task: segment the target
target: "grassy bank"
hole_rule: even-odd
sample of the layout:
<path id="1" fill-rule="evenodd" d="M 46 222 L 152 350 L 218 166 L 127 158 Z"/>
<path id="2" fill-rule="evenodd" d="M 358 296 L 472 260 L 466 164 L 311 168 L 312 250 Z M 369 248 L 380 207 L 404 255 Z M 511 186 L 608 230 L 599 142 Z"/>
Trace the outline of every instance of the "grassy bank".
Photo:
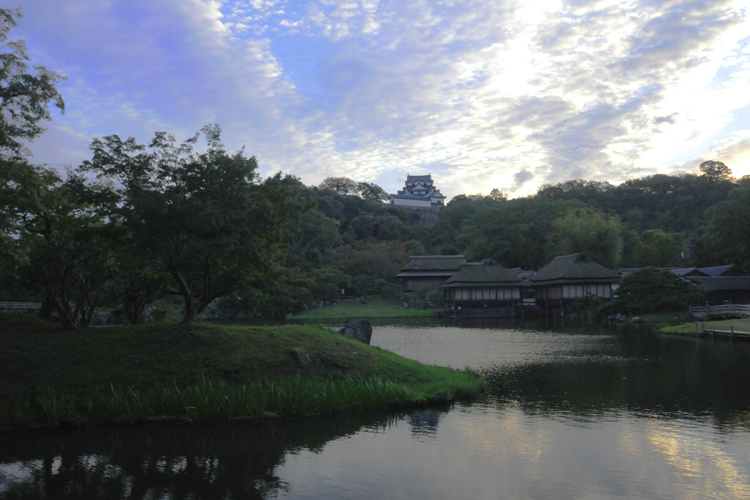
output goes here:
<path id="1" fill-rule="evenodd" d="M 367 304 L 359 303 L 354 299 L 345 299 L 334 305 L 325 305 L 320 308 L 313 308 L 295 315 L 294 319 L 324 319 L 373 318 L 401 318 L 424 317 L 434 317 L 440 310 L 434 309 L 404 308 L 398 301 L 373 298 L 368 300 Z"/>
<path id="2" fill-rule="evenodd" d="M 79 425 L 119 422 L 125 423 L 163 416 L 167 419 L 213 420 L 243 417 L 260 419 L 270 414 L 288 416 L 356 410 L 404 407 L 475 394 L 482 390 L 484 381 L 474 373 L 425 365 L 349 339 L 318 326 L 247 327 L 194 324 L 189 329 L 173 324 L 141 325 L 137 327 L 94 328 L 78 331 L 63 331 L 56 325 L 10 315 L 0 315 L 0 426 L 29 425 L 58 421 Z M 302 367 L 295 351 L 302 351 L 310 357 L 310 366 Z"/>
<path id="3" fill-rule="evenodd" d="M 740 319 L 722 320 L 691 323 L 663 327 L 659 331 L 662 333 L 680 334 L 682 335 L 699 334 L 704 330 L 723 330 L 730 331 L 732 328 L 737 331 L 750 332 L 750 318 L 744 318 Z"/>

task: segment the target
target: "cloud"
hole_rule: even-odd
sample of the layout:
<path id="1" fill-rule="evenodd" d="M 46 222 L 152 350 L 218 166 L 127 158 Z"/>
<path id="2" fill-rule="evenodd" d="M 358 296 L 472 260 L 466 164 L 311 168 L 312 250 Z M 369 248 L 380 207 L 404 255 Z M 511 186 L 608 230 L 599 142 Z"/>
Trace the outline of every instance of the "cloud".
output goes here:
<path id="1" fill-rule="evenodd" d="M 51 140 L 33 145 L 42 149 L 60 146 L 65 130 L 79 138 L 116 133 L 146 141 L 155 130 L 167 130 L 183 138 L 210 122 L 220 123 L 229 149 L 246 146 L 249 153 L 257 155 L 265 173 L 282 170 L 301 176 L 304 183 L 315 184 L 330 175 L 344 175 L 360 180 L 393 179 L 382 186 L 393 193 L 407 172 L 430 172 L 444 194 L 487 192 L 494 187 L 519 196 L 533 192 L 539 185 L 578 178 L 616 182 L 638 175 L 666 171 L 731 142 L 740 144 L 749 125 L 737 122 L 738 110 L 750 105 L 750 69 L 747 40 L 750 27 L 746 2 L 676 0 L 671 2 L 596 0 L 582 2 L 469 0 L 465 2 L 370 0 L 307 3 L 288 0 L 186 0 L 182 2 L 108 0 L 55 2 L 25 0 L 20 32 L 27 39 L 33 59 L 70 76 L 63 90 L 68 106 L 66 116 L 54 119 L 62 127 Z M 82 151 L 77 145 L 66 156 Z"/>
<path id="2" fill-rule="evenodd" d="M 527 170 L 522 170 L 517 172 L 514 176 L 514 187 L 516 190 L 524 184 L 532 179 L 533 179 L 534 175 Z"/>

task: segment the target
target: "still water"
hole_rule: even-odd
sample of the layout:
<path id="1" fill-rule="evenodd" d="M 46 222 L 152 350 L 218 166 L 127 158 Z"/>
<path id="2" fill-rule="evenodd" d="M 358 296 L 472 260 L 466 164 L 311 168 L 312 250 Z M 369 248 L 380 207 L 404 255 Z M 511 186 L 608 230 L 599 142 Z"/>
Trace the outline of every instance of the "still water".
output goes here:
<path id="1" fill-rule="evenodd" d="M 454 326 L 423 324 L 375 326 L 372 344 L 423 362 L 478 370 L 488 378 L 488 392 L 473 402 L 404 413 L 366 414 L 310 418 L 291 422 L 165 427 L 104 428 L 34 435 L 0 435 L 0 499 L 244 499 L 248 498 L 437 499 L 590 499 L 635 498 L 660 499 L 750 498 L 750 343 L 669 338 L 646 332 L 608 330 L 596 327 L 514 325 L 502 323 Z"/>

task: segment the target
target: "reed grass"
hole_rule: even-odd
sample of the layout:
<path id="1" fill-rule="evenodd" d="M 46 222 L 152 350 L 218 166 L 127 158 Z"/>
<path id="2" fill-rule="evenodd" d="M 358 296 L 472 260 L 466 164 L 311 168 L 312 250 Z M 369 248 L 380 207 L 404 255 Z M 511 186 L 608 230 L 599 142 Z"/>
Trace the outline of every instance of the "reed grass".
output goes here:
<path id="1" fill-rule="evenodd" d="M 64 422 L 72 425 L 83 426 L 110 423 L 137 423 L 153 417 L 166 416 L 196 421 L 228 420 L 234 417 L 250 417 L 259 421 L 270 413 L 282 416 L 295 416 L 411 406 L 427 400 L 418 388 L 376 377 L 362 377 L 356 376 L 339 379 L 318 380 L 301 377 L 275 381 L 263 380 L 247 383 L 239 383 L 203 378 L 196 384 L 184 385 L 174 382 L 138 388 L 131 387 L 97 386 L 85 393 L 74 393 L 58 389 L 47 389 L 40 394 L 31 396 L 19 394 L 0 412 L 0 426 L 25 426 L 48 422 Z"/>

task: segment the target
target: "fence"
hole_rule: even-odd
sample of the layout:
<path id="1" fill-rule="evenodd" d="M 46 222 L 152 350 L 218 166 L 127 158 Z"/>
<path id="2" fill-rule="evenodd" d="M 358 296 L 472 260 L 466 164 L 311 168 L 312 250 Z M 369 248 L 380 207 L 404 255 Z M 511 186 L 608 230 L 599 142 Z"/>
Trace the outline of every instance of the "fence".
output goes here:
<path id="1" fill-rule="evenodd" d="M 692 313 L 696 318 L 707 319 L 713 317 L 729 318 L 730 317 L 736 318 L 741 317 L 750 317 L 750 305 L 736 304 L 724 304 L 724 305 L 700 307 L 692 307 Z"/>
<path id="2" fill-rule="evenodd" d="M 0 311 L 8 312 L 13 313 L 31 313 L 38 312 L 41 308 L 41 303 L 29 302 L 0 302 Z"/>

